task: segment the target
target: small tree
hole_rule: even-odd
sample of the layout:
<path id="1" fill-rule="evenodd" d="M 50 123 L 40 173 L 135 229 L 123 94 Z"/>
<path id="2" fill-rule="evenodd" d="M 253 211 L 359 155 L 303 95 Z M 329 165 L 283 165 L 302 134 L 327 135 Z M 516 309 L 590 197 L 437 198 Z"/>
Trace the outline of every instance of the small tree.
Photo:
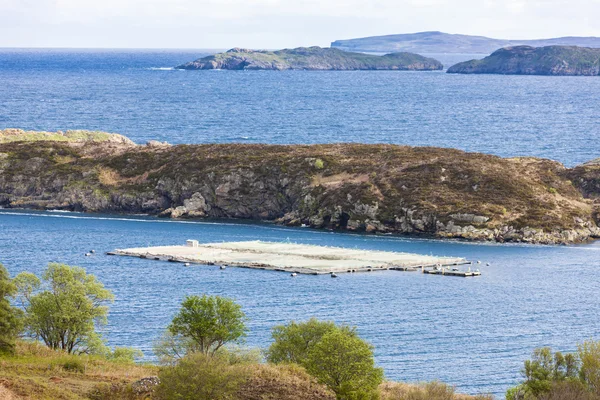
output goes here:
<path id="1" fill-rule="evenodd" d="M 16 295 L 17 287 L 10 278 L 9 274 L 4 266 L 0 263 L 0 353 L 14 353 L 15 345 L 15 340 L 22 328 L 22 314 L 19 309 L 12 307 L 8 297 Z"/>
<path id="2" fill-rule="evenodd" d="M 596 341 L 588 340 L 579 345 L 577 353 L 580 361 L 579 378 L 584 385 L 589 389 L 589 391 L 597 395 L 600 395 L 600 341 Z"/>
<path id="3" fill-rule="evenodd" d="M 84 269 L 57 263 L 50 263 L 42 276 L 43 283 L 34 275 L 30 273 L 21 273 L 15 279 L 26 314 L 25 323 L 26 329 L 31 336 L 41 340 L 50 348 L 63 350 L 69 353 L 88 353 L 104 351 L 103 344 L 95 330 L 96 324 L 105 324 L 108 308 L 103 304 L 113 300 L 113 295 L 92 275 L 86 273 Z"/>
<path id="4" fill-rule="evenodd" d="M 340 329 L 336 329 L 325 334 L 320 341 L 315 344 L 310 351 L 306 363 L 306 367 L 309 373 L 316 377 L 320 382 L 328 386 L 336 395 L 338 399 L 352 400 L 365 399 L 373 399 L 378 397 L 377 387 L 383 382 L 383 370 L 375 366 L 372 346 L 357 336 Z"/>
<path id="5" fill-rule="evenodd" d="M 293 321 L 285 325 L 280 325 L 273 327 L 272 332 L 273 342 L 267 351 L 267 360 L 275 364 L 282 363 L 295 363 L 301 365 L 305 365 L 308 354 L 312 347 L 321 340 L 325 334 L 338 329 L 344 330 L 351 334 L 355 335 L 355 329 L 346 326 L 338 327 L 331 321 L 320 321 L 315 318 L 309 320 L 304 322 L 297 322 Z"/>
<path id="6" fill-rule="evenodd" d="M 179 311 L 175 316 L 168 329 L 174 339 L 187 341 L 186 346 L 186 352 L 197 351 L 207 355 L 212 355 L 227 343 L 236 343 L 241 341 L 246 334 L 247 329 L 245 325 L 246 318 L 240 306 L 232 300 L 224 297 L 203 295 L 202 297 L 196 296 L 189 296 L 185 298 Z"/>

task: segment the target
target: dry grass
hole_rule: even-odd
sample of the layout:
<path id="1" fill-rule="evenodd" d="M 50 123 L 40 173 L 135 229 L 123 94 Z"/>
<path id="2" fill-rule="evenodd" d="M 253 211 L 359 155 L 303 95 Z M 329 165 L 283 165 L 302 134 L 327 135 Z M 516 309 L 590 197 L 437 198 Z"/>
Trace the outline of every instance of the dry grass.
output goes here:
<path id="1" fill-rule="evenodd" d="M 474 396 L 455 393 L 455 389 L 451 386 L 438 382 L 433 382 L 418 384 L 409 384 L 393 382 L 385 382 L 380 386 L 381 400 L 492 400 L 493 396 L 483 395 L 478 395 Z"/>
<path id="2" fill-rule="evenodd" d="M 238 393 L 237 400 L 335 400 L 335 395 L 324 386 L 316 382 L 314 378 L 307 374 L 303 368 L 293 365 L 280 365 L 260 364 L 258 365 L 253 365 L 251 378 L 241 387 Z"/>
<path id="3" fill-rule="evenodd" d="M 86 399 L 98 384 L 127 385 L 144 377 L 156 375 L 158 367 L 110 362 L 97 357 L 83 356 L 74 356 L 51 350 L 46 347 L 36 343 L 19 342 L 15 356 L 0 358 L 0 384 L 19 399 L 43 400 L 48 399 Z"/>

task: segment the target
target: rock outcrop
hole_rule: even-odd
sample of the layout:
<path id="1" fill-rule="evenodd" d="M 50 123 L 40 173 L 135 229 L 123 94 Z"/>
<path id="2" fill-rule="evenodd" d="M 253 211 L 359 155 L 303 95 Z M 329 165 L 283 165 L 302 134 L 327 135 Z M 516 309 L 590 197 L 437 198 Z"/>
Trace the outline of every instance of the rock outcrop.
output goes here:
<path id="1" fill-rule="evenodd" d="M 600 166 L 592 163 L 569 169 L 555 161 L 533 158 L 504 158 L 443 148 L 424 148 L 390 145 L 343 144 L 291 146 L 235 144 L 191 145 L 118 145 L 102 142 L 77 143 L 44 141 L 26 142 L 0 143 L 0 207 L 73 210 L 90 212 L 145 213 L 173 218 L 235 218 L 273 221 L 285 225 L 374 233 L 392 233 L 432 237 L 505 242 L 510 241 L 540 243 L 576 243 L 599 237 Z"/>
<path id="2" fill-rule="evenodd" d="M 347 52 L 337 49 L 314 47 L 305 47 L 275 51 L 253 50 L 234 48 L 224 53 L 209 56 L 178 66 L 178 69 L 198 70 L 203 69 L 249 70 L 440 70 L 444 68 L 439 61 L 412 53 L 394 53 L 380 56 L 358 53 Z"/>
<path id="3" fill-rule="evenodd" d="M 474 74 L 504 74 L 527 75 L 568 75 L 573 76 L 577 75 L 594 76 L 600 75 L 600 49 L 571 46 L 551 46 L 543 47 L 515 46 L 500 49 L 481 60 L 473 60 L 459 63 L 449 68 L 447 73 Z"/>

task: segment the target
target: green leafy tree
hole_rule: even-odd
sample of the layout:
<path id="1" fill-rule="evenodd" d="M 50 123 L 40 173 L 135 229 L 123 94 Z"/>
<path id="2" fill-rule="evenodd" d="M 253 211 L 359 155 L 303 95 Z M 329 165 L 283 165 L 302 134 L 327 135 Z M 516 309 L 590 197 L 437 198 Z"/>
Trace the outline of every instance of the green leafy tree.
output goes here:
<path id="1" fill-rule="evenodd" d="M 43 283 L 32 273 L 20 273 L 15 279 L 26 314 L 25 325 L 27 332 L 33 337 L 41 340 L 50 348 L 63 350 L 69 353 L 101 353 L 105 351 L 104 345 L 95 329 L 97 324 L 105 324 L 108 309 L 105 303 L 113 300 L 113 295 L 92 275 L 86 273 L 84 269 L 57 263 L 50 263 L 42 276 Z"/>
<path id="2" fill-rule="evenodd" d="M 18 309 L 12 306 L 9 300 L 9 297 L 15 296 L 17 292 L 17 287 L 11 279 L 8 272 L 4 266 L 0 263 L 0 353 L 6 353 L 10 354 L 14 353 L 15 345 L 15 341 L 22 328 L 22 312 Z"/>
<path id="3" fill-rule="evenodd" d="M 578 348 L 577 354 L 580 361 L 579 378 L 582 383 L 589 389 L 589 391 L 600 397 L 600 341 L 596 341 L 588 340 L 579 345 Z"/>
<path id="4" fill-rule="evenodd" d="M 336 395 L 338 399 L 351 400 L 374 399 L 378 398 L 377 388 L 383 381 L 383 370 L 375 366 L 372 346 L 356 335 L 340 329 L 336 329 L 323 335 L 320 341 L 314 344 L 309 352 L 306 362 L 307 371 L 321 382 L 329 387 Z"/>
<path id="5" fill-rule="evenodd" d="M 168 328 L 171 338 L 186 354 L 190 352 L 200 352 L 207 355 L 212 355 L 228 343 L 240 343 L 248 331 L 245 325 L 246 317 L 240 306 L 232 300 L 224 297 L 203 295 L 202 297 L 196 296 L 188 296 L 183 300 L 181 308 L 174 318 Z"/>
<path id="6" fill-rule="evenodd" d="M 308 354 L 311 348 L 322 339 L 325 334 L 339 329 L 346 330 L 348 334 L 355 335 L 355 329 L 344 326 L 340 327 L 336 326 L 334 322 L 328 321 L 320 321 L 315 318 L 309 320 L 304 322 L 297 322 L 293 321 L 285 325 L 281 325 L 275 326 L 272 330 L 272 336 L 274 340 L 268 350 L 266 355 L 268 361 L 276 364 L 281 363 L 295 363 L 301 365 L 305 365 Z"/>

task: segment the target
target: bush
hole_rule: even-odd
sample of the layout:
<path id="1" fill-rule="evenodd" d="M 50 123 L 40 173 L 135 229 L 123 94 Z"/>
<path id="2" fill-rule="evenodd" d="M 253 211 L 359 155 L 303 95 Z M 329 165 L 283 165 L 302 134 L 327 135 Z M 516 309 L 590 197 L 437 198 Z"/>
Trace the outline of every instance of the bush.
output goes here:
<path id="1" fill-rule="evenodd" d="M 231 364 L 227 358 L 216 355 L 212 356 L 201 353 L 192 353 L 179 361 L 176 365 L 162 368 L 159 373 L 160 383 L 157 388 L 156 393 L 157 398 L 167 400 L 175 399 L 182 400 L 222 400 L 231 399 L 241 386 L 249 377 L 249 368 L 243 364 Z"/>
<path id="2" fill-rule="evenodd" d="M 62 363 L 62 367 L 65 371 L 79 373 L 84 373 L 85 371 L 85 364 L 80 360 L 74 359 L 74 358 L 66 361 Z"/>
<path id="3" fill-rule="evenodd" d="M 304 322 L 297 322 L 293 321 L 285 325 L 275 326 L 272 330 L 272 336 L 274 340 L 267 352 L 266 356 L 268 361 L 276 364 L 281 363 L 294 363 L 306 366 L 309 350 L 327 333 L 339 329 L 345 330 L 350 334 L 355 334 L 355 329 L 344 326 L 339 327 L 330 321 L 320 321 L 315 318 L 309 320 Z"/>
<path id="4" fill-rule="evenodd" d="M 346 400 L 371 399 L 378 398 L 377 388 L 383 380 L 383 369 L 375 367 L 372 346 L 354 334 L 345 331 L 340 328 L 325 334 L 310 350 L 306 364 L 307 371 L 318 379 L 318 381 L 328 386 L 335 393 L 337 398 Z"/>

